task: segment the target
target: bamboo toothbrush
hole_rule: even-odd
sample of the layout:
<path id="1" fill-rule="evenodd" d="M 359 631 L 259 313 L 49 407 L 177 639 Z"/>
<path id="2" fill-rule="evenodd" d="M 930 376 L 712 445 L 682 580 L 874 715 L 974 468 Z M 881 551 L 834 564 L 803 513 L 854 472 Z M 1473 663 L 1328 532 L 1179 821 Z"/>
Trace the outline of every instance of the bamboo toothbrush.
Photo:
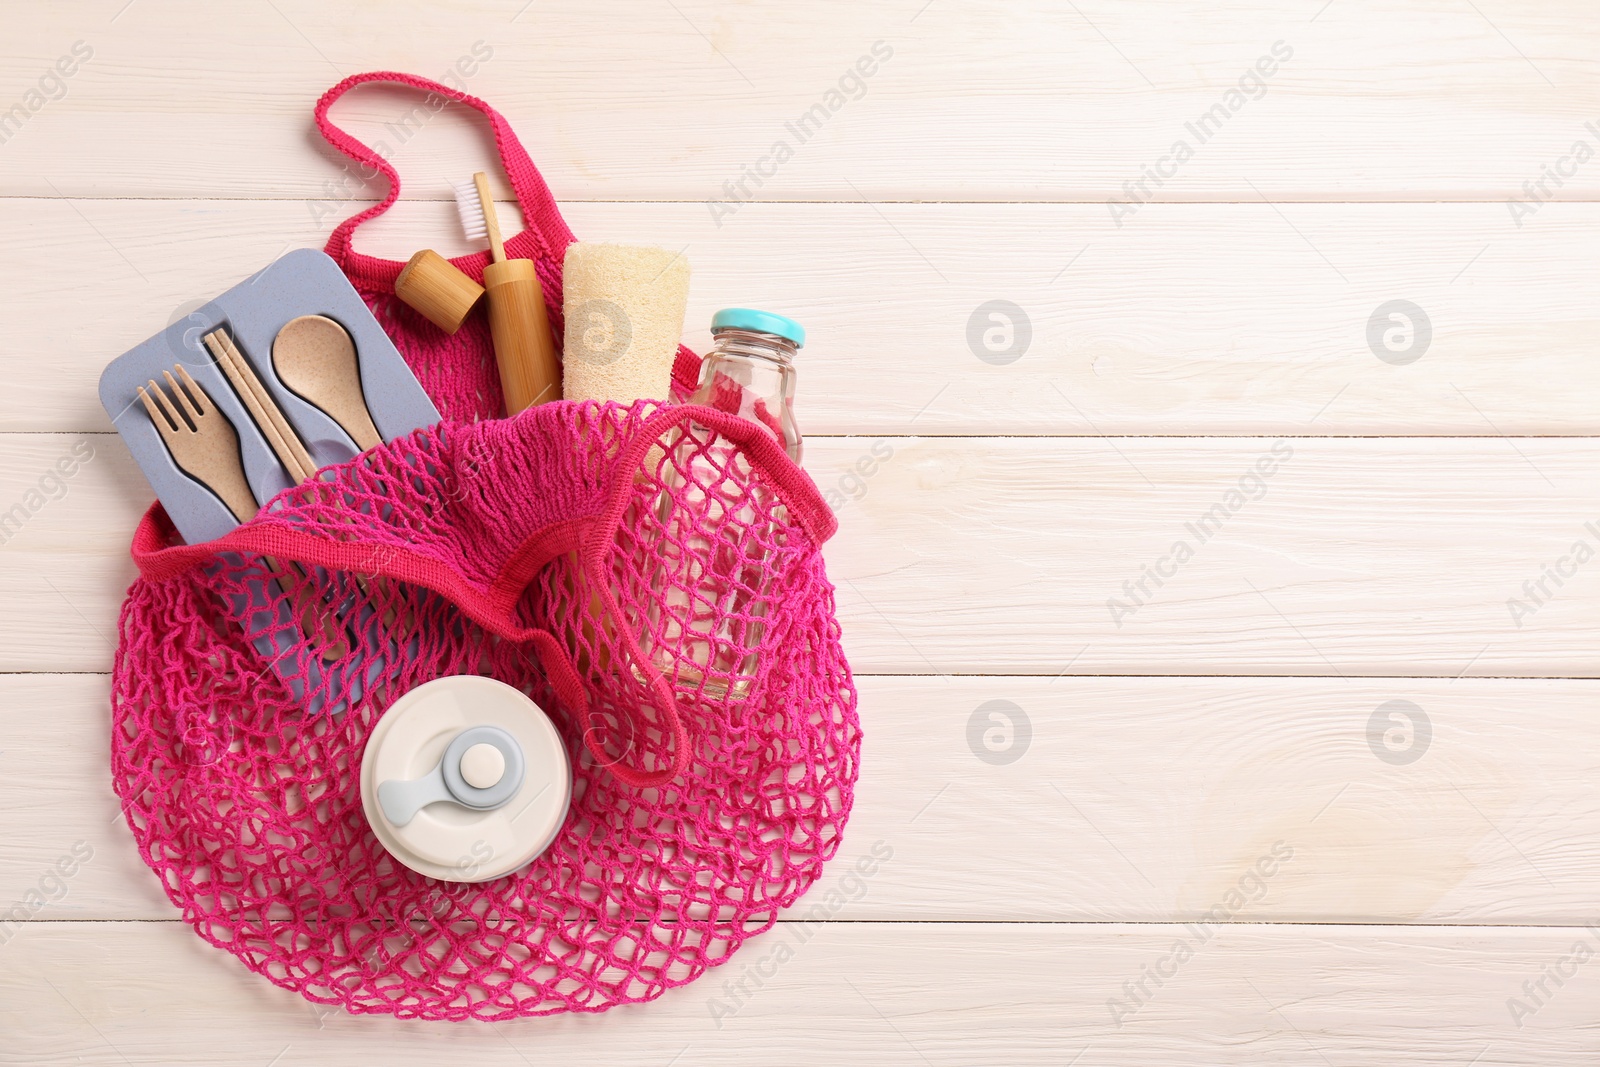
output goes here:
<path id="1" fill-rule="evenodd" d="M 562 369 L 548 320 L 543 292 L 532 259 L 507 260 L 497 216 L 485 173 L 476 173 L 472 184 L 452 182 L 464 231 L 468 239 L 489 241 L 491 261 L 484 271 L 483 281 L 487 296 L 492 337 L 508 416 L 534 405 L 562 398 Z"/>

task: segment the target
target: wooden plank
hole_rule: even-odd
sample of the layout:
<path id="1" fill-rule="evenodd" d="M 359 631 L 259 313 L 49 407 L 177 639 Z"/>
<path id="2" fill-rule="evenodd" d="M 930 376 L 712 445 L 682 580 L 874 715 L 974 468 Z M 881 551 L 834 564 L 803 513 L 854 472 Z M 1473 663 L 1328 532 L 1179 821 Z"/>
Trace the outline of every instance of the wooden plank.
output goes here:
<path id="1" fill-rule="evenodd" d="M 1593 716 L 1600 681 L 1478 679 L 966 678 L 948 680 L 866 676 L 859 680 L 866 755 L 857 801 L 840 857 L 816 893 L 847 889 L 838 920 L 1165 921 L 1581 924 L 1591 920 L 1600 894 L 1600 802 L 1590 785 L 1600 728 Z M 0 912 L 22 903 L 35 923 L 71 919 L 167 919 L 177 915 L 137 853 L 108 784 L 108 684 L 104 675 L 0 675 L 0 766 L 10 799 L 0 814 Z M 892 853 L 865 887 L 841 884 L 855 859 L 880 842 Z M 91 856 L 63 880 L 50 873 L 75 847 Z M 1230 908 L 1229 896 L 1241 888 L 1248 902 Z"/>
<path id="2" fill-rule="evenodd" d="M 744 1064 L 751 1062 L 1044 1065 L 1329 1063 L 1589 1065 L 1600 1049 L 1595 1027 L 1595 931 L 1582 928 L 1463 930 L 1333 926 L 1247 926 L 1223 930 L 1202 943 L 1189 926 L 824 923 L 800 931 L 785 925 L 750 943 L 724 968 L 653 1003 L 605 1013 L 463 1027 L 406 1025 L 385 1017 L 352 1017 L 275 988 L 176 923 L 57 923 L 30 928 L 2 949 L 0 1024 L 12 1062 L 34 1065 L 157 1063 L 214 1067 L 258 1067 L 269 1062 L 433 1064 L 460 1059 L 491 1065 L 557 1062 Z M 1509 1000 L 1531 1005 L 1522 983 L 1544 979 L 1547 993 L 1529 1015 L 1512 1016 Z M 1568 971 L 1559 985 L 1545 976 L 1552 967 Z"/>
<path id="3" fill-rule="evenodd" d="M 188 7 L 141 3 L 135 11 L 88 0 L 45 7 L 7 25 L 5 107 L 22 102 L 78 40 L 94 53 L 68 81 L 46 81 L 36 109 L 0 151 L 0 195 L 326 197 L 347 174 L 311 130 L 312 103 L 343 76 L 368 69 L 407 70 L 439 79 L 461 63 L 457 82 L 506 112 L 561 196 L 573 199 L 678 199 L 701 204 L 735 181 L 763 199 L 1071 200 L 1102 204 L 1158 164 L 1172 173 L 1154 193 L 1164 200 L 1273 199 L 1508 199 L 1558 164 L 1600 112 L 1599 47 L 1582 0 L 1473 4 L 1344 0 L 1329 7 L 1235 0 L 1185 14 L 1180 34 L 1160 0 L 1068 6 L 995 0 L 957 5 L 828 3 L 742 10 L 701 2 L 642 7 L 567 1 L 520 9 L 479 0 L 408 12 L 403 24 L 375 32 L 368 10 L 296 0 L 200 19 Z M 488 155 L 480 124 L 416 111 L 421 97 L 373 92 L 340 108 L 340 121 L 386 146 L 420 196 L 446 197 L 444 177 L 469 175 Z M 1559 196 L 1595 197 L 1600 166 L 1568 163 Z M 879 40 L 893 54 L 864 79 L 854 69 Z M 790 130 L 814 106 L 827 118 L 797 134 Z M 1162 161 L 1182 139 L 1194 154 L 1180 165 Z M 771 173 L 757 189 L 744 174 L 757 165 Z M 1201 138 L 1199 122 L 1213 107 L 1222 109 Z"/>
<path id="4" fill-rule="evenodd" d="M 1593 553 L 1600 535 L 1586 526 L 1600 511 L 1591 442 L 1571 440 L 1300 440 L 921 439 L 903 443 L 842 512 L 842 533 L 829 548 L 830 573 L 838 584 L 848 648 L 864 670 L 899 673 L 1478 675 L 1591 676 L 1599 647 L 1591 618 L 1595 577 L 1574 561 Z M 835 452 L 814 464 L 824 486 L 840 463 Z M 1571 572 L 1559 587 L 1546 566 Z"/>
<path id="5" fill-rule="evenodd" d="M 1551 205 L 1519 231 L 1496 204 L 1334 204 L 1275 209 L 1263 204 L 1151 206 L 1118 231 L 1093 207 L 1048 205 L 757 205 L 717 230 L 693 204 L 567 204 L 571 225 L 588 239 L 655 243 L 686 252 L 695 270 L 687 340 L 703 352 L 714 309 L 755 304 L 788 311 L 808 326 L 799 408 L 805 433 L 821 434 L 1592 434 L 1600 425 L 1582 383 L 1595 358 L 1600 273 L 1580 268 L 1600 237 L 1600 205 Z M 293 247 L 320 246 L 329 228 L 296 203 L 0 200 L 0 225 L 14 253 L 0 263 L 0 285 L 20 302 L 0 347 L 11 374 L 0 402 L 0 430 L 69 431 L 108 429 L 94 389 L 103 364 Z M 424 240 L 452 253 L 465 250 L 450 205 L 404 204 L 363 233 L 363 249 L 404 260 Z M 1426 338 L 1378 310 L 1408 300 L 1427 316 Z M 43 264 L 71 263 L 92 278 L 92 299 Z M 1012 303 L 1011 322 L 982 309 L 997 299 Z M 1369 343 L 1368 324 L 1377 315 L 1379 341 Z"/>
<path id="6" fill-rule="evenodd" d="M 868 730 L 864 773 L 842 859 L 884 841 L 894 856 L 864 883 L 835 917 L 808 927 L 787 920 L 721 972 L 642 1009 L 484 1027 L 415 1027 L 316 1008 L 250 974 L 183 928 L 135 851 L 106 783 L 105 675 L 0 674 L 0 903 L 59 896 L 18 929 L 0 928 L 0 1063 L 642 1062 L 1129 1063 L 1589 1064 L 1595 1062 L 1600 816 L 1594 795 L 1596 441 L 1521 438 L 1596 433 L 1589 391 L 1600 277 L 1588 268 L 1600 222 L 1600 41 L 1580 0 L 1226 2 L 1182 16 L 1157 1 L 785 6 L 452 3 L 390 15 L 291 0 L 214 15 L 148 0 L 73 0 L 11 13 L 0 44 L 0 289 L 13 297 L 0 356 L 9 373 L 0 416 L 0 671 L 105 671 L 144 485 L 98 411 L 93 385 L 105 361 L 292 246 L 319 245 L 334 222 L 380 193 L 310 131 L 311 102 L 344 73 L 382 66 L 455 77 L 508 113 L 583 236 L 682 247 L 697 269 L 689 341 L 720 305 L 773 306 L 808 324 L 801 403 L 810 466 L 844 524 L 828 553 Z M 363 249 L 404 258 L 422 241 L 459 251 L 445 181 L 495 164 L 480 121 L 373 88 L 339 106 L 338 121 L 386 147 L 407 179 L 403 206 L 363 234 Z M 879 40 L 877 70 L 759 184 L 748 171 Z M 1016 324 L 984 317 L 992 300 L 1016 305 L 1032 336 L 1013 362 L 981 343 Z M 1263 95 L 1226 95 L 1281 40 Z M 47 73 L 77 42 L 91 54 L 65 83 Z M 1426 347 L 1389 310 L 1427 314 Z M 1228 115 L 1203 141 L 1192 125 L 1219 102 Z M 1246 476 L 1282 440 L 1270 480 Z M 1179 139 L 1196 150 L 1157 182 Z"/>
<path id="7" fill-rule="evenodd" d="M 862 672 L 924 674 L 1164 674 L 1592 676 L 1600 645 L 1593 623 L 1595 529 L 1600 520 L 1600 442 L 1577 439 L 1226 439 L 821 438 L 808 449 L 808 467 L 840 512 L 841 532 L 826 549 L 852 663 Z M 13 610 L 0 620 L 0 670 L 101 671 L 108 669 L 117 608 L 133 572 L 125 547 L 151 494 L 118 440 L 109 435 L 0 434 L 0 514 L 39 505 L 0 548 L 0 595 Z M 57 498 L 49 471 L 85 441 L 96 450 Z"/>

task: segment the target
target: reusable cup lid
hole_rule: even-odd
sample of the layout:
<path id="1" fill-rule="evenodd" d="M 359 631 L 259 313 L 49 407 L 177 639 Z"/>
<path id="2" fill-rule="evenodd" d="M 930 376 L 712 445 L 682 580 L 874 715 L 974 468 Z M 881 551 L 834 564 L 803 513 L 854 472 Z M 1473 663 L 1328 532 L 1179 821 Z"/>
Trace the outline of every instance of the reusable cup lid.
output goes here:
<path id="1" fill-rule="evenodd" d="M 486 677 L 463 675 L 435 679 L 408 692 L 388 709 L 367 740 L 361 772 L 361 793 L 366 816 L 377 838 L 396 859 L 419 874 L 446 881 L 474 883 L 493 880 L 526 865 L 546 849 L 564 822 L 570 799 L 572 778 L 567 752 L 556 729 L 539 706 L 515 688 Z"/>

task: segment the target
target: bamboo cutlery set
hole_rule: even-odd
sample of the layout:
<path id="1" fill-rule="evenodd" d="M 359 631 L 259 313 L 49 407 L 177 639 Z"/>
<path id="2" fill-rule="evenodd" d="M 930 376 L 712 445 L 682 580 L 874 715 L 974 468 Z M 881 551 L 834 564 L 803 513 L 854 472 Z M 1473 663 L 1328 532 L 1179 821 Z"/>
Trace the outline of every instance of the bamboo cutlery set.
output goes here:
<path id="1" fill-rule="evenodd" d="M 250 518 L 278 492 L 309 479 L 319 468 L 346 461 L 379 443 L 437 423 L 439 414 L 364 302 L 333 261 L 319 251 L 290 252 L 261 272 L 109 364 L 100 381 L 101 400 L 183 538 L 191 544 L 214 539 Z"/>
<path id="2" fill-rule="evenodd" d="M 138 389 L 139 398 L 177 466 L 216 495 L 241 524 L 253 516 L 266 501 L 256 499 L 247 483 L 235 428 L 217 409 L 202 387 L 180 362 L 171 371 L 162 371 L 172 395 L 171 399 L 154 378 Z M 355 348 L 341 325 L 323 315 L 293 319 L 276 337 L 272 362 L 279 376 L 293 391 L 335 419 L 363 450 L 381 443 L 362 394 Z M 302 482 L 314 475 L 317 465 L 224 327 L 207 334 L 203 340 L 254 423 L 294 482 Z"/>
<path id="3" fill-rule="evenodd" d="M 314 249 L 288 253 L 266 269 L 111 363 L 101 377 L 100 399 L 183 538 L 191 545 L 216 538 L 251 518 L 281 490 L 315 477 L 317 469 L 351 459 L 369 448 L 438 422 L 438 412 L 370 311 L 332 259 Z M 275 671 L 318 711 L 321 693 L 375 678 L 396 650 L 396 628 L 342 602 L 335 581 L 298 564 L 264 558 L 253 572 L 246 568 L 229 608 Z M 359 672 L 365 678 L 325 678 L 334 669 Z M 365 652 L 358 664 L 346 656 L 352 646 Z"/>

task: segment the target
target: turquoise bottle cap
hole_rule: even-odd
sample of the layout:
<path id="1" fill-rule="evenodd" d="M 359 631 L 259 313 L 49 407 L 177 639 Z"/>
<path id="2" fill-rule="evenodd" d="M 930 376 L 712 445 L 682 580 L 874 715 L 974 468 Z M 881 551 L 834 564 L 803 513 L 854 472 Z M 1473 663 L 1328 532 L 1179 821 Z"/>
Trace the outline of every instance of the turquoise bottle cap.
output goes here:
<path id="1" fill-rule="evenodd" d="M 713 335 L 724 329 L 739 329 L 775 335 L 793 342 L 798 347 L 804 347 L 805 331 L 800 324 L 785 316 L 753 309 L 739 308 L 727 308 L 714 313 L 711 328 Z"/>

